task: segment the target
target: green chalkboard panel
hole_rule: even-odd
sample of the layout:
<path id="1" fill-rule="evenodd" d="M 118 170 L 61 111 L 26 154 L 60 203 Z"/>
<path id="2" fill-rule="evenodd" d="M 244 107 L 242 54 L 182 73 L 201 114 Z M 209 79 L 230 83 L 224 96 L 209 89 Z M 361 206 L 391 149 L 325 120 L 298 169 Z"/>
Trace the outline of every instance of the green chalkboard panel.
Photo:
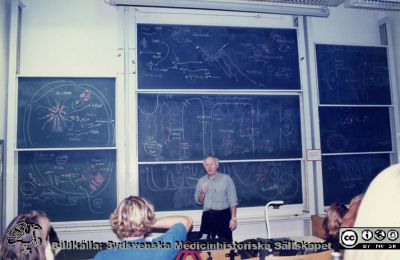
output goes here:
<path id="1" fill-rule="evenodd" d="M 207 95 L 185 94 L 138 94 L 138 137 L 139 161 L 143 162 L 160 161 L 177 161 L 200 160 L 209 155 L 213 155 L 223 160 L 248 159 L 285 158 L 302 158 L 302 152 L 300 109 L 299 95 Z"/>
<path id="2" fill-rule="evenodd" d="M 319 97 L 320 104 L 361 104 L 369 105 L 384 104 L 388 105 L 391 104 L 391 99 L 389 75 L 387 52 L 386 47 L 351 46 L 341 45 L 316 44 L 316 51 L 317 67 L 318 75 Z"/>
<path id="3" fill-rule="evenodd" d="M 297 29 L 251 28 L 241 27 L 149 24 L 137 24 L 138 87 L 142 89 L 301 89 L 297 35 Z"/>
<path id="4" fill-rule="evenodd" d="M 337 202 L 348 204 L 353 197 L 361 193 L 365 192 L 369 184 L 378 173 L 390 165 L 390 154 L 363 154 L 359 155 L 347 155 L 327 156 L 323 156 L 322 160 L 323 182 L 324 203 L 325 207 Z"/>
<path id="5" fill-rule="evenodd" d="M 75 147 L 111 147 L 115 146 L 115 78 L 66 78 L 44 77 L 20 77 L 18 80 L 18 115 L 17 148 L 52 148 Z"/>
<path id="6" fill-rule="evenodd" d="M 115 150 L 79 150 L 75 151 L 24 151 L 18 152 L 18 212 L 20 213 L 31 210 L 41 210 L 45 212 L 52 221 L 70 221 L 93 220 L 108 219 L 110 214 L 113 212 L 117 204 L 116 179 L 116 154 Z"/>
<path id="7" fill-rule="evenodd" d="M 392 151 L 391 130 L 389 107 L 319 107 L 320 124 L 321 144 L 323 154 L 324 153 L 366 152 Z"/>
<path id="8" fill-rule="evenodd" d="M 219 171 L 230 175 L 235 184 L 238 197 L 239 207 L 265 206 L 266 203 L 272 200 L 282 200 L 287 204 L 303 204 L 302 192 L 301 161 L 285 161 L 283 162 L 251 162 L 229 163 L 220 163 Z M 139 193 L 154 203 L 156 209 L 161 211 L 176 210 L 185 210 L 202 209 L 194 202 L 194 193 L 198 179 L 206 174 L 201 163 L 184 163 L 182 164 L 143 164 L 139 165 Z"/>

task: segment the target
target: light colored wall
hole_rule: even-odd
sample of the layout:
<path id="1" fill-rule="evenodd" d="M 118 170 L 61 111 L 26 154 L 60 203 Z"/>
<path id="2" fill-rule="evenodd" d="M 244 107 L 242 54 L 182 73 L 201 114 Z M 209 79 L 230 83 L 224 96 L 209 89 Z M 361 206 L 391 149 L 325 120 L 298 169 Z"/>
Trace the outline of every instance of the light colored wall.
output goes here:
<path id="1" fill-rule="evenodd" d="M 116 8 L 110 6 L 103 1 L 95 0 L 70 0 L 66 1 L 56 0 L 26 0 L 22 16 L 22 28 L 20 62 L 20 76 L 54 76 L 117 77 L 123 73 L 121 50 L 123 43 L 123 17 Z M 85 224 L 86 233 L 82 234 L 81 230 L 65 230 L 55 225 L 61 239 L 80 239 L 84 237 L 92 240 L 105 241 L 109 239 L 115 239 L 110 229 L 106 232 L 97 232 L 95 225 Z M 17 213 L 16 209 L 9 206 L 15 205 L 15 193 L 12 189 L 17 181 L 15 174 L 9 174 L 7 180 L 7 187 L 10 188 L 7 200 L 8 206 L 7 217 L 8 221 Z M 8 137 L 10 141 L 8 147 L 10 154 L 13 154 L 13 147 L 15 147 L 15 140 L 16 130 L 9 128 Z M 16 114 L 15 109 L 8 119 L 9 125 L 15 125 Z M 16 84 L 11 93 L 16 101 Z M 9 164 L 11 170 L 15 161 L 10 159 Z M 72 224 L 70 228 L 76 228 L 76 224 Z M 105 225 L 110 226 L 104 220 Z M 10 107 L 15 105 L 10 103 Z"/>
<path id="2" fill-rule="evenodd" d="M 399 98 L 400 101 L 400 72 L 399 74 L 400 66 L 400 12 L 390 12 L 388 16 L 390 20 L 392 27 L 392 32 L 394 44 L 393 45 L 395 46 L 393 50 L 394 50 L 396 71 L 395 75 L 397 78 L 397 86 Z M 399 129 L 398 132 L 400 131 Z"/>
<path id="3" fill-rule="evenodd" d="M 1 0 L 0 3 L 0 65 L 0 139 L 5 139 L 6 124 L 6 116 L 7 94 L 8 72 L 9 40 L 10 18 L 10 6 L 11 0 Z"/>
<path id="4" fill-rule="evenodd" d="M 331 12 L 329 18 L 321 18 L 311 17 L 308 24 L 309 28 L 310 71 L 310 80 L 311 88 L 317 93 L 317 82 L 315 56 L 315 44 L 335 44 L 350 45 L 381 46 L 380 40 L 379 21 L 390 13 L 381 11 L 349 8 L 342 6 L 334 8 L 330 8 Z M 322 185 L 322 175 L 321 162 L 316 162 L 315 175 L 315 187 L 317 197 L 316 202 L 316 211 L 320 214 L 324 212 L 323 197 L 323 188 L 319 185 Z M 318 146 L 319 142 L 319 120 L 316 116 L 312 121 L 316 132 L 314 137 Z M 317 115 L 318 111 L 317 104 L 317 94 L 314 95 L 314 115 Z"/>
<path id="5" fill-rule="evenodd" d="M 77 0 L 60 1 L 44 0 L 27 1 L 24 11 L 22 24 L 21 65 L 21 75 L 59 76 L 92 75 L 115 76 L 119 64 L 118 51 L 123 43 L 120 32 L 122 25 L 116 9 L 98 0 L 87 0 L 83 1 Z"/>
<path id="6" fill-rule="evenodd" d="M 10 4 L 11 0 L 0 0 L 0 139 L 5 139 L 6 125 L 6 119 L 7 93 L 8 73 L 9 39 L 10 17 Z M 0 168 L 0 235 L 2 235 L 6 225 L 4 217 L 4 207 L 5 195 L 4 188 L 5 180 L 3 172 L 2 173 Z M 4 166 L 0 161 L 0 167 Z"/>
<path id="7" fill-rule="evenodd" d="M 395 12 L 397 13 L 392 13 L 391 12 L 390 17 L 392 20 L 393 30 L 394 42 L 394 46 L 396 46 L 398 47 L 394 49 L 396 58 L 396 67 L 398 72 L 400 68 L 400 47 L 399 49 L 400 43 L 400 12 Z M 397 82 L 400 83 L 400 73 L 397 73 Z"/>
<path id="8" fill-rule="evenodd" d="M 329 18 L 311 18 L 312 22 L 312 31 L 314 38 L 314 42 L 318 43 L 341 44 L 345 44 L 376 45 L 380 44 L 379 37 L 379 31 L 378 22 L 382 17 L 382 12 L 378 11 L 358 9 L 346 8 L 342 6 L 334 8 L 330 8 L 331 12 Z"/>
<path id="9" fill-rule="evenodd" d="M 122 12 L 100 0 L 70 0 L 66 1 L 56 0 L 31 0 L 26 2 L 22 23 L 21 68 L 21 75 L 32 76 L 111 76 L 120 75 L 123 71 L 121 53 L 119 49 L 123 44 L 123 22 Z M 379 45 L 379 39 L 378 20 L 387 15 L 382 12 L 337 7 L 331 9 L 331 14 L 329 18 L 310 18 L 310 32 L 312 42 L 325 43 Z M 274 220 L 271 225 L 273 236 L 297 236 L 309 234 L 309 226 L 305 220 Z M 266 236 L 265 223 L 261 221 L 254 223 L 244 223 L 239 221 L 239 229 L 233 234 L 236 240 Z M 61 233 L 61 239 L 91 239 L 99 241 L 114 238 L 110 231 L 96 231 L 84 233 L 74 232 L 63 229 Z M 0 127 L 5 122 L 4 115 L 0 114 Z M 395 26 L 397 41 L 400 36 L 400 30 Z M 394 17 L 400 25 L 397 13 Z M 400 60 L 399 52 L 397 52 L 397 61 Z M 0 128 L 0 139 L 2 135 L 2 129 Z"/>

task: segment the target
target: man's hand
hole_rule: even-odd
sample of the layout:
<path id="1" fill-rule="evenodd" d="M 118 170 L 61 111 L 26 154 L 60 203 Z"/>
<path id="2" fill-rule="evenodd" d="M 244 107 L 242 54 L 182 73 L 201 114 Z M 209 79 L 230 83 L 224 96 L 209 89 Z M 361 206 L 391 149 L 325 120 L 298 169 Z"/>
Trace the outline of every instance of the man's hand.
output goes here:
<path id="1" fill-rule="evenodd" d="M 208 183 L 203 183 L 201 189 L 201 191 L 205 194 L 208 190 Z"/>
<path id="2" fill-rule="evenodd" d="M 231 219 L 229 223 L 229 227 L 232 231 L 236 229 L 237 227 L 237 220 L 235 219 Z"/>
<path id="3" fill-rule="evenodd" d="M 203 183 L 201 187 L 201 191 L 198 196 L 198 201 L 201 205 L 203 203 L 206 195 L 206 193 L 208 190 L 208 183 Z"/>

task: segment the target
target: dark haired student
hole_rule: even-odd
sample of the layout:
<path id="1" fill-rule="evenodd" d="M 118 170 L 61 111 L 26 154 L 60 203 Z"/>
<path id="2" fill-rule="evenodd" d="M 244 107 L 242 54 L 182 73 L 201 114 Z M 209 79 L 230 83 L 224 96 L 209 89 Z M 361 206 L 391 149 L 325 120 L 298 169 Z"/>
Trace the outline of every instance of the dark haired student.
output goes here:
<path id="1" fill-rule="evenodd" d="M 192 218 L 185 216 L 169 216 L 157 218 L 155 217 L 153 205 L 143 198 L 134 196 L 130 196 L 122 201 L 111 216 L 110 220 L 113 230 L 121 239 L 127 243 L 141 246 L 149 242 L 155 246 L 155 248 L 141 248 L 109 249 L 98 252 L 94 259 L 98 260 L 103 259 L 129 259 L 152 260 L 156 259 L 167 260 L 174 259 L 179 251 L 174 242 L 181 242 L 186 240 L 187 233 L 192 225 Z M 150 241 L 145 240 L 145 236 L 153 228 L 169 229 L 166 233 Z M 164 246 L 162 245 L 170 245 L 170 247 Z"/>
<path id="2" fill-rule="evenodd" d="M 325 243 L 330 243 L 334 251 L 339 251 L 339 228 L 341 227 L 342 223 L 344 217 L 348 211 L 348 209 L 344 204 L 338 203 L 334 203 L 327 209 L 327 213 L 325 218 L 323 222 L 323 228 L 325 232 Z"/>
<path id="3" fill-rule="evenodd" d="M 51 225 L 50 221 L 44 213 L 40 211 L 31 211 L 20 214 L 14 218 L 8 226 L 2 238 L 0 246 L 0 260 L 53 260 L 55 254 L 52 250 L 51 243 L 58 239 L 57 235 Z"/>

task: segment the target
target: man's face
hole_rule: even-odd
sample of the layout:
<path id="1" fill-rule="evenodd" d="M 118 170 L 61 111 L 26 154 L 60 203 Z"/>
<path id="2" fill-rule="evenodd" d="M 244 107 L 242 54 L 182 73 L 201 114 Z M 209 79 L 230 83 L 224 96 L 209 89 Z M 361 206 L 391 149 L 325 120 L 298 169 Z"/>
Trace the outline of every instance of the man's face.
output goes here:
<path id="1" fill-rule="evenodd" d="M 204 167 L 208 175 L 208 176 L 212 177 L 212 176 L 216 175 L 218 167 L 217 163 L 215 159 L 211 157 L 208 157 L 204 163 Z"/>

